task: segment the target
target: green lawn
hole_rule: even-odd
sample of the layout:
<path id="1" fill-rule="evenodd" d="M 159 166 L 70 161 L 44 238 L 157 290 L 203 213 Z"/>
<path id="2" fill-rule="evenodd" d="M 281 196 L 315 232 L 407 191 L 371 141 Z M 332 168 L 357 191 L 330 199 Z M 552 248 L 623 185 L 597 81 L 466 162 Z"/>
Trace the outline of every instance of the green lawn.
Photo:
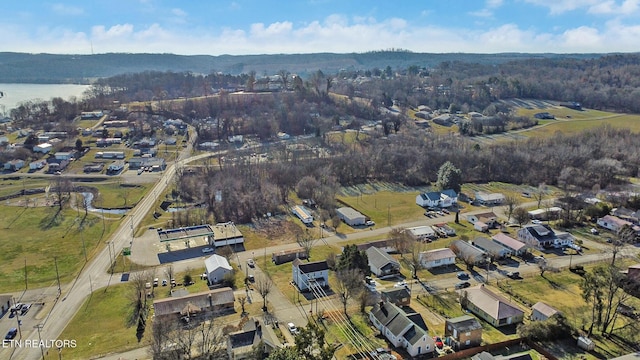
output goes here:
<path id="1" fill-rule="evenodd" d="M 0 205 L 0 218 L 4 219 L 0 233 L 0 246 L 3 250 L 0 254 L 0 276 L 3 280 L 0 284 L 0 292 L 18 291 L 25 288 L 25 262 L 28 289 L 51 285 L 57 281 L 55 268 L 56 258 L 61 282 L 71 281 L 84 263 L 83 241 L 89 259 L 101 249 L 111 233 L 117 227 L 117 223 L 112 221 L 103 221 L 90 213 L 82 223 L 83 229 L 79 232 L 78 212 L 67 208 L 59 213 L 57 207 L 26 208 Z M 84 213 L 80 213 L 80 218 L 84 217 Z"/>
<path id="2" fill-rule="evenodd" d="M 91 186 L 99 190 L 99 195 L 94 200 L 94 207 L 114 208 L 125 207 L 132 207 L 140 201 L 150 188 L 151 184 L 138 184 L 134 186 L 123 184 L 116 181 L 108 184 L 92 184 Z"/>
<path id="3" fill-rule="evenodd" d="M 370 193 L 366 193 L 359 196 L 336 196 L 339 200 L 369 217 L 380 226 L 384 226 L 398 224 L 423 218 L 424 209 L 417 205 L 415 201 L 416 197 L 421 192 L 417 191 L 403 192 L 379 191 Z M 342 233 L 344 228 L 349 227 L 343 224 L 339 229 Z"/>
<path id="4" fill-rule="evenodd" d="M 85 302 L 60 336 L 61 339 L 75 339 L 77 344 L 75 349 L 69 348 L 62 351 L 62 359 L 86 359 L 100 355 L 130 350 L 145 345 L 151 334 L 150 321 L 140 344 L 136 337 L 136 326 L 127 324 L 127 320 L 129 313 L 129 303 L 131 288 L 128 284 L 122 284 L 95 291 Z M 151 306 L 151 300 L 148 305 Z"/>

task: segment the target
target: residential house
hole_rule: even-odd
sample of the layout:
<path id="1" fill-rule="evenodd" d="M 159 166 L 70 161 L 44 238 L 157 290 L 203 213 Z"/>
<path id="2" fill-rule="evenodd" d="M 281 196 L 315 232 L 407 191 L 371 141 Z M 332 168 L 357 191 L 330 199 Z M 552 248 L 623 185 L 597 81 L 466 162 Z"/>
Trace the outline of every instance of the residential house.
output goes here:
<path id="1" fill-rule="evenodd" d="M 46 160 L 38 160 L 36 161 L 30 162 L 29 167 L 29 169 L 34 171 L 37 170 L 43 169 L 47 164 Z"/>
<path id="2" fill-rule="evenodd" d="M 640 283 L 640 264 L 635 264 L 630 266 L 629 266 L 626 272 L 627 278 L 630 281 Z"/>
<path id="3" fill-rule="evenodd" d="M 548 220 L 557 219 L 562 211 L 562 208 L 555 206 L 553 207 L 538 209 L 528 211 L 529 218 L 536 220 Z"/>
<path id="4" fill-rule="evenodd" d="M 502 204 L 505 200 L 505 196 L 500 193 L 491 193 L 479 192 L 475 192 L 475 201 L 481 205 L 488 206 L 494 206 Z"/>
<path id="5" fill-rule="evenodd" d="M 24 167 L 25 165 L 25 161 L 20 159 L 14 159 L 4 163 L 4 169 L 10 171 L 17 171 Z"/>
<path id="6" fill-rule="evenodd" d="M 302 259 L 307 259 L 307 252 L 301 247 L 293 249 L 280 251 L 276 253 L 272 253 L 272 262 L 277 265 L 292 261 L 297 258 Z"/>
<path id="7" fill-rule="evenodd" d="M 493 212 L 483 212 L 485 213 L 474 214 L 470 214 L 466 215 L 466 220 L 475 225 L 477 222 L 481 222 L 485 224 L 490 228 L 495 228 L 499 226 L 498 216 Z"/>
<path id="8" fill-rule="evenodd" d="M 455 191 L 451 189 L 447 189 L 439 192 L 429 192 L 417 195 L 416 198 L 416 204 L 422 207 L 449 207 L 457 203 L 458 199 L 458 195 Z"/>
<path id="9" fill-rule="evenodd" d="M 380 296 L 382 301 L 392 303 L 400 307 L 405 306 L 409 306 L 411 301 L 411 295 L 410 291 L 405 287 L 393 288 L 387 289 L 380 291 Z"/>
<path id="10" fill-rule="evenodd" d="M 611 215 L 615 216 L 619 218 L 630 222 L 634 224 L 638 224 L 640 221 L 640 211 L 635 211 L 631 209 L 620 207 L 621 208 L 616 208 L 611 211 Z"/>
<path id="11" fill-rule="evenodd" d="M 497 243 L 487 238 L 483 237 L 477 237 L 472 241 L 472 245 L 473 245 L 489 254 L 493 259 L 500 259 L 505 258 L 511 256 L 512 252 L 508 249 Z"/>
<path id="12" fill-rule="evenodd" d="M 630 222 L 631 221 L 624 220 L 612 215 L 607 215 L 598 219 L 597 220 L 597 225 L 604 228 L 617 233 L 626 225 L 632 227 L 636 232 L 640 232 L 640 227 Z"/>
<path id="13" fill-rule="evenodd" d="M 451 249 L 447 248 L 440 249 L 436 249 L 422 252 L 419 253 L 419 261 L 423 268 L 427 269 L 431 269 L 443 266 L 447 266 L 455 264 L 456 255 Z"/>
<path id="14" fill-rule="evenodd" d="M 329 267 L 326 260 L 313 262 L 304 262 L 297 258 L 293 260 L 292 267 L 292 275 L 294 283 L 300 291 L 308 291 L 315 287 L 324 287 L 328 286 L 328 275 Z"/>
<path id="15" fill-rule="evenodd" d="M 347 224 L 351 226 L 355 226 L 364 225 L 366 221 L 366 217 L 362 214 L 354 209 L 350 207 L 341 207 L 336 210 L 337 216 L 343 221 Z"/>
<path id="16" fill-rule="evenodd" d="M 217 284 L 221 282 L 227 274 L 230 274 L 233 270 L 226 258 L 220 255 L 214 254 L 205 260 L 205 264 L 207 277 L 209 284 Z"/>
<path id="17" fill-rule="evenodd" d="M 394 241 L 389 239 L 384 239 L 386 240 L 381 240 L 373 241 L 356 245 L 358 251 L 365 251 L 371 247 L 375 247 L 388 253 L 394 253 L 398 251 L 395 246 Z"/>
<path id="18" fill-rule="evenodd" d="M 263 356 L 269 354 L 272 350 L 280 347 L 280 342 L 274 332 L 268 327 L 261 324 L 259 320 L 251 319 L 246 322 L 241 330 L 230 333 L 227 338 L 227 354 L 229 360 L 254 359 L 258 346 L 261 346 Z"/>
<path id="19" fill-rule="evenodd" d="M 35 145 L 33 148 L 33 152 L 35 152 L 45 154 L 52 150 L 52 144 L 48 143 L 40 143 L 42 144 Z"/>
<path id="20" fill-rule="evenodd" d="M 430 226 L 420 226 L 416 227 L 406 228 L 405 231 L 408 231 L 409 235 L 414 239 L 418 241 L 429 241 L 437 239 L 438 237 L 434 229 Z"/>
<path id="21" fill-rule="evenodd" d="M 554 240 L 554 247 L 559 248 L 563 248 L 572 245 L 574 242 L 574 237 L 571 233 L 558 231 L 556 233 L 556 237 Z"/>
<path id="22" fill-rule="evenodd" d="M 524 312 L 516 305 L 507 300 L 501 296 L 492 292 L 482 284 L 475 286 L 460 291 L 466 292 L 466 308 L 473 313 L 482 319 L 488 322 L 495 327 L 499 327 L 514 324 L 521 323 L 524 317 Z"/>
<path id="23" fill-rule="evenodd" d="M 456 256 L 462 260 L 466 263 L 471 263 L 475 265 L 480 265 L 486 262 L 488 254 L 484 251 L 463 240 L 454 240 L 449 247 L 456 255 Z"/>
<path id="24" fill-rule="evenodd" d="M 292 213 L 298 217 L 304 224 L 309 224 L 313 223 L 313 217 L 309 210 L 304 207 L 299 205 L 296 205 L 291 208 Z"/>
<path id="25" fill-rule="evenodd" d="M 378 277 L 384 277 L 398 274 L 400 270 L 400 266 L 399 262 L 392 257 L 387 253 L 375 247 L 371 247 L 366 250 L 367 255 L 369 264 L 369 268 L 372 273 Z"/>
<path id="26" fill-rule="evenodd" d="M 159 319 L 166 318 L 175 318 L 176 320 L 181 317 L 197 318 L 198 317 L 205 319 L 228 313 L 233 311 L 235 299 L 232 288 L 227 287 L 191 294 L 185 296 L 171 297 L 154 301 L 153 305 L 154 309 L 154 316 Z"/>
<path id="27" fill-rule="evenodd" d="M 444 336 L 449 338 L 452 348 L 457 351 L 460 350 L 473 347 L 480 346 L 482 339 L 482 325 L 476 318 L 468 315 L 464 315 L 462 316 L 445 320 L 445 325 Z"/>
<path id="28" fill-rule="evenodd" d="M 553 246 L 556 241 L 556 235 L 549 225 L 537 224 L 531 225 L 526 225 L 522 228 L 518 230 L 517 234 L 518 240 L 519 240 L 534 248 L 539 249 L 549 248 Z"/>
<path id="29" fill-rule="evenodd" d="M 77 155 L 75 151 L 59 151 L 54 154 L 55 159 L 58 161 L 68 160 L 69 161 L 73 160 Z"/>
<path id="30" fill-rule="evenodd" d="M 560 313 L 558 310 L 543 302 L 538 302 L 532 306 L 531 320 L 536 321 L 543 321 L 548 319 Z"/>
<path id="31" fill-rule="evenodd" d="M 423 354 L 431 354 L 435 349 L 435 345 L 433 340 L 428 334 L 426 325 L 422 326 L 424 322 L 419 314 L 414 314 L 408 315 L 402 309 L 391 303 L 387 302 L 380 302 L 373 307 L 369 314 L 370 321 L 393 346 L 405 349 L 411 357 L 416 357 Z"/>
<path id="32" fill-rule="evenodd" d="M 498 244 L 510 250 L 513 255 L 519 256 L 523 255 L 526 251 L 528 247 L 526 244 L 511 237 L 501 232 L 492 236 L 492 240 Z"/>

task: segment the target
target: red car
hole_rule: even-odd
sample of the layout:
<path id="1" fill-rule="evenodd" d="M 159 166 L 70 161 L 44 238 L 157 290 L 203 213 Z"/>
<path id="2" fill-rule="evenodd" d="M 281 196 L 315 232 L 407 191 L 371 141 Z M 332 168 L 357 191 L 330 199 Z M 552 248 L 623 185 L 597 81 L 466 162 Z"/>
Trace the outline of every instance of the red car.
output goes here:
<path id="1" fill-rule="evenodd" d="M 437 348 L 442 349 L 444 345 L 441 338 L 438 336 L 434 336 L 433 339 Z"/>

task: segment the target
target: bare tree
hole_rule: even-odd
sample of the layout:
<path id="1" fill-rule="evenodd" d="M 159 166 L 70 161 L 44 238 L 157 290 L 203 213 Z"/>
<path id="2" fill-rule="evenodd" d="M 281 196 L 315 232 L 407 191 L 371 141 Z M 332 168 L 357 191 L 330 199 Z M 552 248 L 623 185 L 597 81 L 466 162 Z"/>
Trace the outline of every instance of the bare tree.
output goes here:
<path id="1" fill-rule="evenodd" d="M 241 307 L 242 313 L 243 316 L 245 313 L 245 306 L 247 299 L 247 297 L 245 296 L 240 296 L 239 298 L 238 296 L 238 301 Z"/>
<path id="2" fill-rule="evenodd" d="M 263 311 L 267 312 L 267 296 L 271 291 L 273 287 L 273 282 L 268 276 L 263 274 L 263 275 L 257 277 L 256 279 L 255 286 L 258 292 L 263 298 Z"/>
<path id="3" fill-rule="evenodd" d="M 417 273 L 418 270 L 422 269 L 422 264 L 420 260 L 420 254 L 424 248 L 424 244 L 420 242 L 415 241 L 411 243 L 411 250 L 409 258 L 405 258 L 407 262 L 410 266 L 412 271 L 412 276 L 415 280 L 418 278 Z"/>
<path id="4" fill-rule="evenodd" d="M 507 214 L 507 221 L 509 222 L 511 221 L 511 217 L 515 209 L 520 203 L 519 199 L 514 195 L 509 195 L 505 197 L 504 206 L 505 210 Z"/>
<path id="5" fill-rule="evenodd" d="M 529 215 L 526 209 L 521 207 L 516 207 L 513 211 L 512 215 L 514 220 L 517 222 L 520 227 L 525 224 L 529 221 Z"/>
<path id="6" fill-rule="evenodd" d="M 402 259 L 404 258 L 404 254 L 408 252 L 411 248 L 412 242 L 414 241 L 410 236 L 407 231 L 403 228 L 392 228 L 387 237 L 392 241 L 394 248 L 400 253 Z"/>
<path id="7" fill-rule="evenodd" d="M 66 199 L 69 199 L 69 195 L 73 187 L 73 185 L 70 180 L 64 177 L 55 177 L 55 179 L 52 186 L 55 194 L 56 200 L 58 203 L 59 210 L 62 211 L 64 204 Z"/>
<path id="8" fill-rule="evenodd" d="M 315 242 L 315 238 L 314 240 L 308 233 L 305 233 L 304 236 L 298 236 L 297 241 L 298 245 L 299 245 L 304 249 L 306 256 L 307 259 L 310 259 L 310 253 L 312 249 Z"/>
<path id="9" fill-rule="evenodd" d="M 348 318 L 347 306 L 350 299 L 357 296 L 358 292 L 364 291 L 364 277 L 361 271 L 357 269 L 352 269 L 348 270 L 342 270 L 337 273 L 338 282 L 335 290 L 338 295 L 343 306 L 343 311 Z"/>
<path id="10" fill-rule="evenodd" d="M 544 199 L 545 191 L 546 186 L 545 183 L 540 183 L 538 187 L 534 193 L 533 194 L 534 198 L 537 202 L 537 208 L 540 208 L 541 206 L 542 200 Z"/>

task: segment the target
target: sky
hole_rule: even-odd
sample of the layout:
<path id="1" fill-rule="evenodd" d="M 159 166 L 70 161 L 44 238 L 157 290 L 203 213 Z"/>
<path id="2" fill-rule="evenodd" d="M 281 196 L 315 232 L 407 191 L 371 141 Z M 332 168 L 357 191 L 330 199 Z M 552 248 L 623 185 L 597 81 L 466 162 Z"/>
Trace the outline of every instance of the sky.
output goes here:
<path id="1" fill-rule="evenodd" d="M 158 53 L 224 55 L 312 53 L 322 52 L 345 53 L 398 49 L 429 53 L 491 53 L 514 52 L 537 53 L 599 53 L 640 51 L 640 0 L 396 0 L 392 1 L 358 0 L 193 0 L 180 1 L 170 0 L 1 0 L 0 5 L 0 51 L 67 54 L 113 53 Z"/>

